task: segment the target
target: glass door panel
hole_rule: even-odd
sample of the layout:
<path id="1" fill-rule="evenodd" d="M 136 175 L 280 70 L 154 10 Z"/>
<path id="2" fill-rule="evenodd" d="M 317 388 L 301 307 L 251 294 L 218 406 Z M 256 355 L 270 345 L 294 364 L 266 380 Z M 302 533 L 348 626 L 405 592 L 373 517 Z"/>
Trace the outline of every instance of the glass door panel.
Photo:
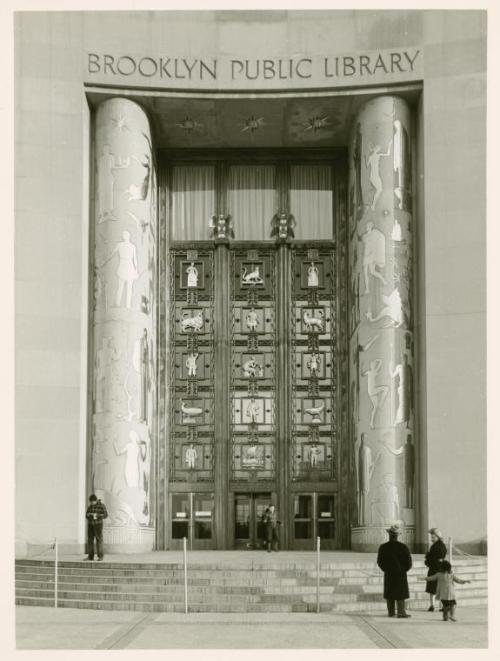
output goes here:
<path id="1" fill-rule="evenodd" d="M 303 494 L 294 496 L 294 529 L 293 533 L 294 539 L 294 548 L 301 549 L 312 549 L 314 545 L 314 530 L 313 507 L 313 496 L 309 494 Z"/>
<path id="2" fill-rule="evenodd" d="M 265 528 L 262 519 L 264 512 L 271 500 L 271 494 L 267 493 L 265 494 L 235 494 L 234 521 L 234 526 L 235 548 L 249 550 L 264 548 Z"/>
<path id="3" fill-rule="evenodd" d="M 331 549 L 335 548 L 335 499 L 334 495 L 328 494 L 317 494 L 317 536 L 319 536 L 321 540 L 321 549 Z"/>

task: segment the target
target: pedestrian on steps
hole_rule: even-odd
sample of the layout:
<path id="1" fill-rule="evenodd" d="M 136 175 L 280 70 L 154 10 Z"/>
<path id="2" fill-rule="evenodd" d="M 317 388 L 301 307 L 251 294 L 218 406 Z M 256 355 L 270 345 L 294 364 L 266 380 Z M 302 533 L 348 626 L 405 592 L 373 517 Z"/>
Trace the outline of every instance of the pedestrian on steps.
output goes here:
<path id="1" fill-rule="evenodd" d="M 103 520 L 108 517 L 108 513 L 106 507 L 96 495 L 92 494 L 89 498 L 89 505 L 86 512 L 87 526 L 87 545 L 88 557 L 83 559 L 92 561 L 94 558 L 94 546 L 97 546 L 98 561 L 102 561 L 104 557 L 103 544 Z"/>
<path id="2" fill-rule="evenodd" d="M 424 564 L 429 568 L 428 571 L 427 576 L 433 575 L 440 571 L 440 564 L 446 558 L 447 550 L 441 533 L 438 528 L 433 527 L 429 531 L 431 541 L 431 545 L 425 556 Z M 426 591 L 429 595 L 430 603 L 428 611 L 433 612 L 434 610 L 434 597 L 437 585 L 431 581 L 427 582 Z"/>
<path id="3" fill-rule="evenodd" d="M 454 587 L 454 583 L 462 584 L 471 583 L 471 581 L 461 579 L 453 573 L 451 564 L 448 561 L 444 560 L 440 563 L 438 572 L 430 576 L 422 578 L 428 582 L 435 585 L 436 589 L 435 593 L 436 599 L 440 599 L 443 607 L 443 620 L 456 622 L 455 614 L 456 604 L 455 592 Z"/>
<path id="4" fill-rule="evenodd" d="M 410 552 L 407 546 L 398 540 L 401 531 L 398 525 L 392 525 L 387 531 L 389 535 L 389 541 L 381 545 L 378 550 L 377 564 L 384 573 L 384 588 L 383 597 L 386 599 L 389 618 L 395 616 L 395 604 L 397 604 L 397 618 L 407 618 L 411 617 L 406 611 L 405 604 L 405 600 L 409 598 L 409 590 L 408 586 L 407 573 L 412 568 L 412 560 Z"/>
<path id="5" fill-rule="evenodd" d="M 278 551 L 279 544 L 278 527 L 283 524 L 280 521 L 276 510 L 274 504 L 271 503 L 266 509 L 261 520 L 264 524 L 265 540 L 265 544 L 269 553 L 273 550 Z"/>

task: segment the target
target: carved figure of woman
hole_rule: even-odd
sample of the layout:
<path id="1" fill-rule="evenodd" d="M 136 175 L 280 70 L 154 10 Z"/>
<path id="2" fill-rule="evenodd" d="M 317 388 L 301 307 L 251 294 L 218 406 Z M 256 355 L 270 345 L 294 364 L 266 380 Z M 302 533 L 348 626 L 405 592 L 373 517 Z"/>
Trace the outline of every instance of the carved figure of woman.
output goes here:
<path id="1" fill-rule="evenodd" d="M 123 240 L 117 244 L 109 257 L 100 265 L 103 266 L 117 254 L 119 259 L 116 274 L 118 278 L 118 285 L 115 304 L 118 308 L 121 304 L 125 284 L 127 286 L 126 301 L 126 307 L 131 308 L 132 301 L 133 285 L 139 276 L 137 262 L 137 253 L 135 245 L 130 240 L 130 233 L 123 230 L 122 235 Z"/>
<path id="2" fill-rule="evenodd" d="M 126 454 L 125 467 L 125 481 L 128 488 L 139 488 L 139 482 L 140 478 L 139 471 L 139 465 L 140 447 L 141 441 L 136 431 L 132 430 L 129 433 L 129 440 L 122 449 L 119 449 L 115 441 L 114 445 L 115 451 L 117 455 Z"/>
<path id="3" fill-rule="evenodd" d="M 198 270 L 192 261 L 191 264 L 187 267 L 186 271 L 187 277 L 187 288 L 196 288 L 198 285 Z"/>
<path id="4" fill-rule="evenodd" d="M 308 281 L 307 283 L 308 287 L 319 287 L 318 269 L 314 262 L 311 262 L 311 263 L 308 269 Z"/>

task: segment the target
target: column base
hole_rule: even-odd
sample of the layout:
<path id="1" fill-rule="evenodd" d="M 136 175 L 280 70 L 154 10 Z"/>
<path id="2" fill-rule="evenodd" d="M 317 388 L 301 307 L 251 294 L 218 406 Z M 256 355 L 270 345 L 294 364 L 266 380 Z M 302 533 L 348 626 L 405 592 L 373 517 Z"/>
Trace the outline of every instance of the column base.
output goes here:
<path id="1" fill-rule="evenodd" d="M 155 532 L 154 528 L 138 527 L 132 528 L 128 528 L 124 526 L 109 526 L 104 528 L 103 534 L 104 546 L 104 554 L 143 553 L 153 551 L 155 542 Z"/>
<path id="2" fill-rule="evenodd" d="M 351 528 L 351 550 L 359 552 L 376 552 L 380 545 L 388 541 L 388 534 L 386 530 L 386 526 L 372 526 L 368 527 Z M 415 526 L 406 526 L 403 530 L 398 539 L 409 547 L 412 552 L 415 544 Z"/>

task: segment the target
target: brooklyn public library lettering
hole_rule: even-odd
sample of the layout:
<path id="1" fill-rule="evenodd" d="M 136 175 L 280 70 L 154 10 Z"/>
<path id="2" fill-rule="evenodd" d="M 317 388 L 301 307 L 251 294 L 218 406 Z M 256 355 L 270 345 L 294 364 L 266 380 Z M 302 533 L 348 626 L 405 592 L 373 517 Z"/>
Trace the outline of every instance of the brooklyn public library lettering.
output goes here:
<path id="1" fill-rule="evenodd" d="M 156 56 L 133 56 L 126 54 L 88 53 L 87 64 L 87 73 L 110 77 L 123 76 L 134 76 L 165 81 L 171 80 L 202 81 L 210 80 L 214 81 L 223 80 L 239 81 L 260 80 L 337 79 L 355 77 L 369 77 L 402 73 L 414 73 L 420 58 L 420 49 L 403 49 L 405 50 L 373 52 L 363 54 L 317 57 L 267 58 L 260 59 L 234 58 L 223 59 Z"/>

